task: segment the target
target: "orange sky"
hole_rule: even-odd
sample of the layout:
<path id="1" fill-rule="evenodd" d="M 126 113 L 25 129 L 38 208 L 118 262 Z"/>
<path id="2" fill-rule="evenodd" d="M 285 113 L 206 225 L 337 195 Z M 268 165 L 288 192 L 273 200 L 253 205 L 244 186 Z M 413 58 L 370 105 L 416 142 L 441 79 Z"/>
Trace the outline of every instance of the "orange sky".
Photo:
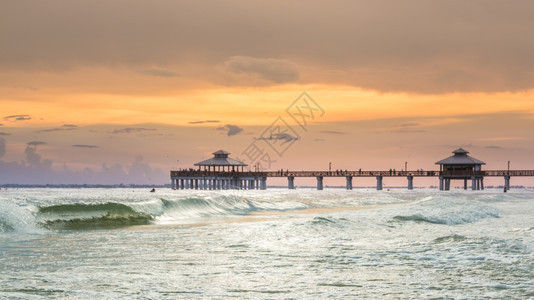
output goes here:
<path id="1" fill-rule="evenodd" d="M 10 172 L 37 182 L 46 174 L 56 182 L 89 178 L 94 181 L 166 182 L 169 169 L 188 166 L 223 147 L 239 158 L 250 143 L 261 140 L 262 133 L 280 116 L 289 124 L 295 143 L 271 164 L 271 168 L 324 168 L 334 157 L 339 168 L 384 168 L 410 161 L 413 167 L 429 169 L 458 146 L 468 148 L 474 156 L 488 162 L 488 168 L 502 168 L 504 162 L 513 159 L 518 168 L 534 168 L 531 156 L 534 143 L 530 129 L 534 122 L 534 40 L 524 38 L 532 35 L 534 5 L 528 1 L 505 3 L 498 1 L 406 1 L 336 1 L 326 4 L 320 1 L 293 2 L 273 1 L 252 4 L 246 1 L 192 3 L 177 1 L 129 2 L 83 1 L 75 4 L 48 0 L 38 4 L 22 1 L 0 3 L 0 108 L 0 183 L 8 183 Z M 300 127 L 285 111 L 305 91 L 324 112 L 309 119 L 306 128 Z"/>

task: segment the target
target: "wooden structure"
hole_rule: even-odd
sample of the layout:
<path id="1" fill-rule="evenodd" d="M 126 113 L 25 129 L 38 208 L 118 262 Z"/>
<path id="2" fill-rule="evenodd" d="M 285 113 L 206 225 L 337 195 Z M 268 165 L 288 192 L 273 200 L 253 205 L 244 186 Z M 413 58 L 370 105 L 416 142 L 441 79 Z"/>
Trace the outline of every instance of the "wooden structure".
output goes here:
<path id="1" fill-rule="evenodd" d="M 468 155 L 469 152 L 461 148 L 452 151 L 453 155 L 435 163 L 440 165 L 439 186 L 441 190 L 450 190 L 450 180 L 464 180 L 464 189 L 467 189 L 467 181 L 472 180 L 472 190 L 484 190 L 484 174 L 482 171 L 482 166 L 486 163 Z"/>
<path id="2" fill-rule="evenodd" d="M 405 177 L 407 181 L 407 186 L 409 190 L 413 189 L 413 181 L 415 177 L 438 177 L 440 190 L 450 190 L 450 180 L 464 180 L 464 189 L 467 189 L 468 180 L 472 180 L 472 190 L 479 190 L 484 188 L 484 177 L 504 177 L 504 183 L 505 190 L 510 190 L 510 180 L 511 176 L 534 177 L 534 170 L 489 170 L 483 171 L 482 167 L 485 163 L 468 155 L 468 151 L 461 148 L 453 151 L 454 155 L 435 163 L 441 166 L 439 171 L 430 170 L 398 171 L 341 170 L 333 171 L 292 171 L 288 170 L 280 171 L 245 171 L 244 167 L 248 165 L 228 157 L 229 153 L 221 150 L 214 153 L 214 158 L 197 163 L 198 169 L 183 170 L 170 172 L 172 189 L 267 189 L 266 179 L 270 177 L 287 177 L 289 189 L 296 189 L 295 178 L 304 177 L 315 177 L 317 181 L 317 189 L 321 191 L 324 187 L 324 179 L 332 177 L 346 177 L 346 190 L 353 190 L 353 178 L 370 177 L 376 177 L 376 190 L 383 190 L 383 178 L 396 177 Z"/>

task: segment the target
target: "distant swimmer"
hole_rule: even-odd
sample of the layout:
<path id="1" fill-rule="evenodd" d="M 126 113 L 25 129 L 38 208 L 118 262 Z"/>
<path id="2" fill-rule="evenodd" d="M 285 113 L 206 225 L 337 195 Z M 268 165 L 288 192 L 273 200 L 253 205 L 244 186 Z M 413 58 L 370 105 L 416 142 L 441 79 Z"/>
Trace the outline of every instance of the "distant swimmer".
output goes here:
<path id="1" fill-rule="evenodd" d="M 154 187 L 151 191 L 150 189 L 150 192 L 155 192 L 155 191 Z"/>

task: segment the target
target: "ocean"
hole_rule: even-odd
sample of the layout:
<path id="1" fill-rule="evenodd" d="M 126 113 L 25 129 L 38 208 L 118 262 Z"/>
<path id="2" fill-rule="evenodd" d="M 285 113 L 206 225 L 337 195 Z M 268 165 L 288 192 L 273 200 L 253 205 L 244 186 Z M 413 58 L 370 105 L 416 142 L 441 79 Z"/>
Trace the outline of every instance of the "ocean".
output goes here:
<path id="1" fill-rule="evenodd" d="M 287 189 L 211 191 L 202 191 L 159 189 L 153 194 L 147 189 L 28 189 L 0 189 L 0 298 L 11 299 L 324 299 L 396 299 L 401 298 L 466 299 L 497 298 L 534 299 L 534 190 L 518 189 L 505 193 L 501 190 L 467 191 L 460 190 L 442 191 L 431 189 L 377 191 L 372 189 L 340 190 Z"/>

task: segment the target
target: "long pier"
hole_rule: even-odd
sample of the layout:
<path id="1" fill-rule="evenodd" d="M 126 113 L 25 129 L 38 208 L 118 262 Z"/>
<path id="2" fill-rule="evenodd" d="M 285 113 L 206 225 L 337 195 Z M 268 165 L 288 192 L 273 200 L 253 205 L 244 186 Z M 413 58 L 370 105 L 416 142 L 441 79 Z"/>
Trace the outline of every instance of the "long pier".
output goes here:
<path id="1" fill-rule="evenodd" d="M 467 184 L 470 179 L 472 182 L 471 189 L 476 190 L 484 189 L 483 177 L 504 177 L 504 182 L 505 190 L 510 190 L 510 177 L 534 177 L 534 170 L 496 170 L 474 171 L 393 171 L 364 171 L 360 170 L 354 171 L 345 170 L 327 171 L 292 171 L 286 170 L 258 172 L 214 171 L 191 170 L 171 171 L 171 184 L 173 189 L 198 189 L 202 190 L 235 189 L 259 189 L 263 190 L 267 188 L 267 178 L 272 177 L 286 177 L 288 181 L 288 189 L 295 189 L 295 177 L 301 177 L 316 178 L 317 182 L 317 189 L 321 191 L 324 187 L 324 178 L 333 177 L 346 177 L 346 190 L 353 190 L 353 178 L 364 177 L 375 177 L 377 181 L 376 190 L 383 190 L 383 177 L 405 177 L 407 180 L 407 189 L 412 190 L 414 177 L 434 177 L 439 178 L 440 190 L 450 190 L 450 179 L 464 180 L 464 189 L 467 189 Z"/>

